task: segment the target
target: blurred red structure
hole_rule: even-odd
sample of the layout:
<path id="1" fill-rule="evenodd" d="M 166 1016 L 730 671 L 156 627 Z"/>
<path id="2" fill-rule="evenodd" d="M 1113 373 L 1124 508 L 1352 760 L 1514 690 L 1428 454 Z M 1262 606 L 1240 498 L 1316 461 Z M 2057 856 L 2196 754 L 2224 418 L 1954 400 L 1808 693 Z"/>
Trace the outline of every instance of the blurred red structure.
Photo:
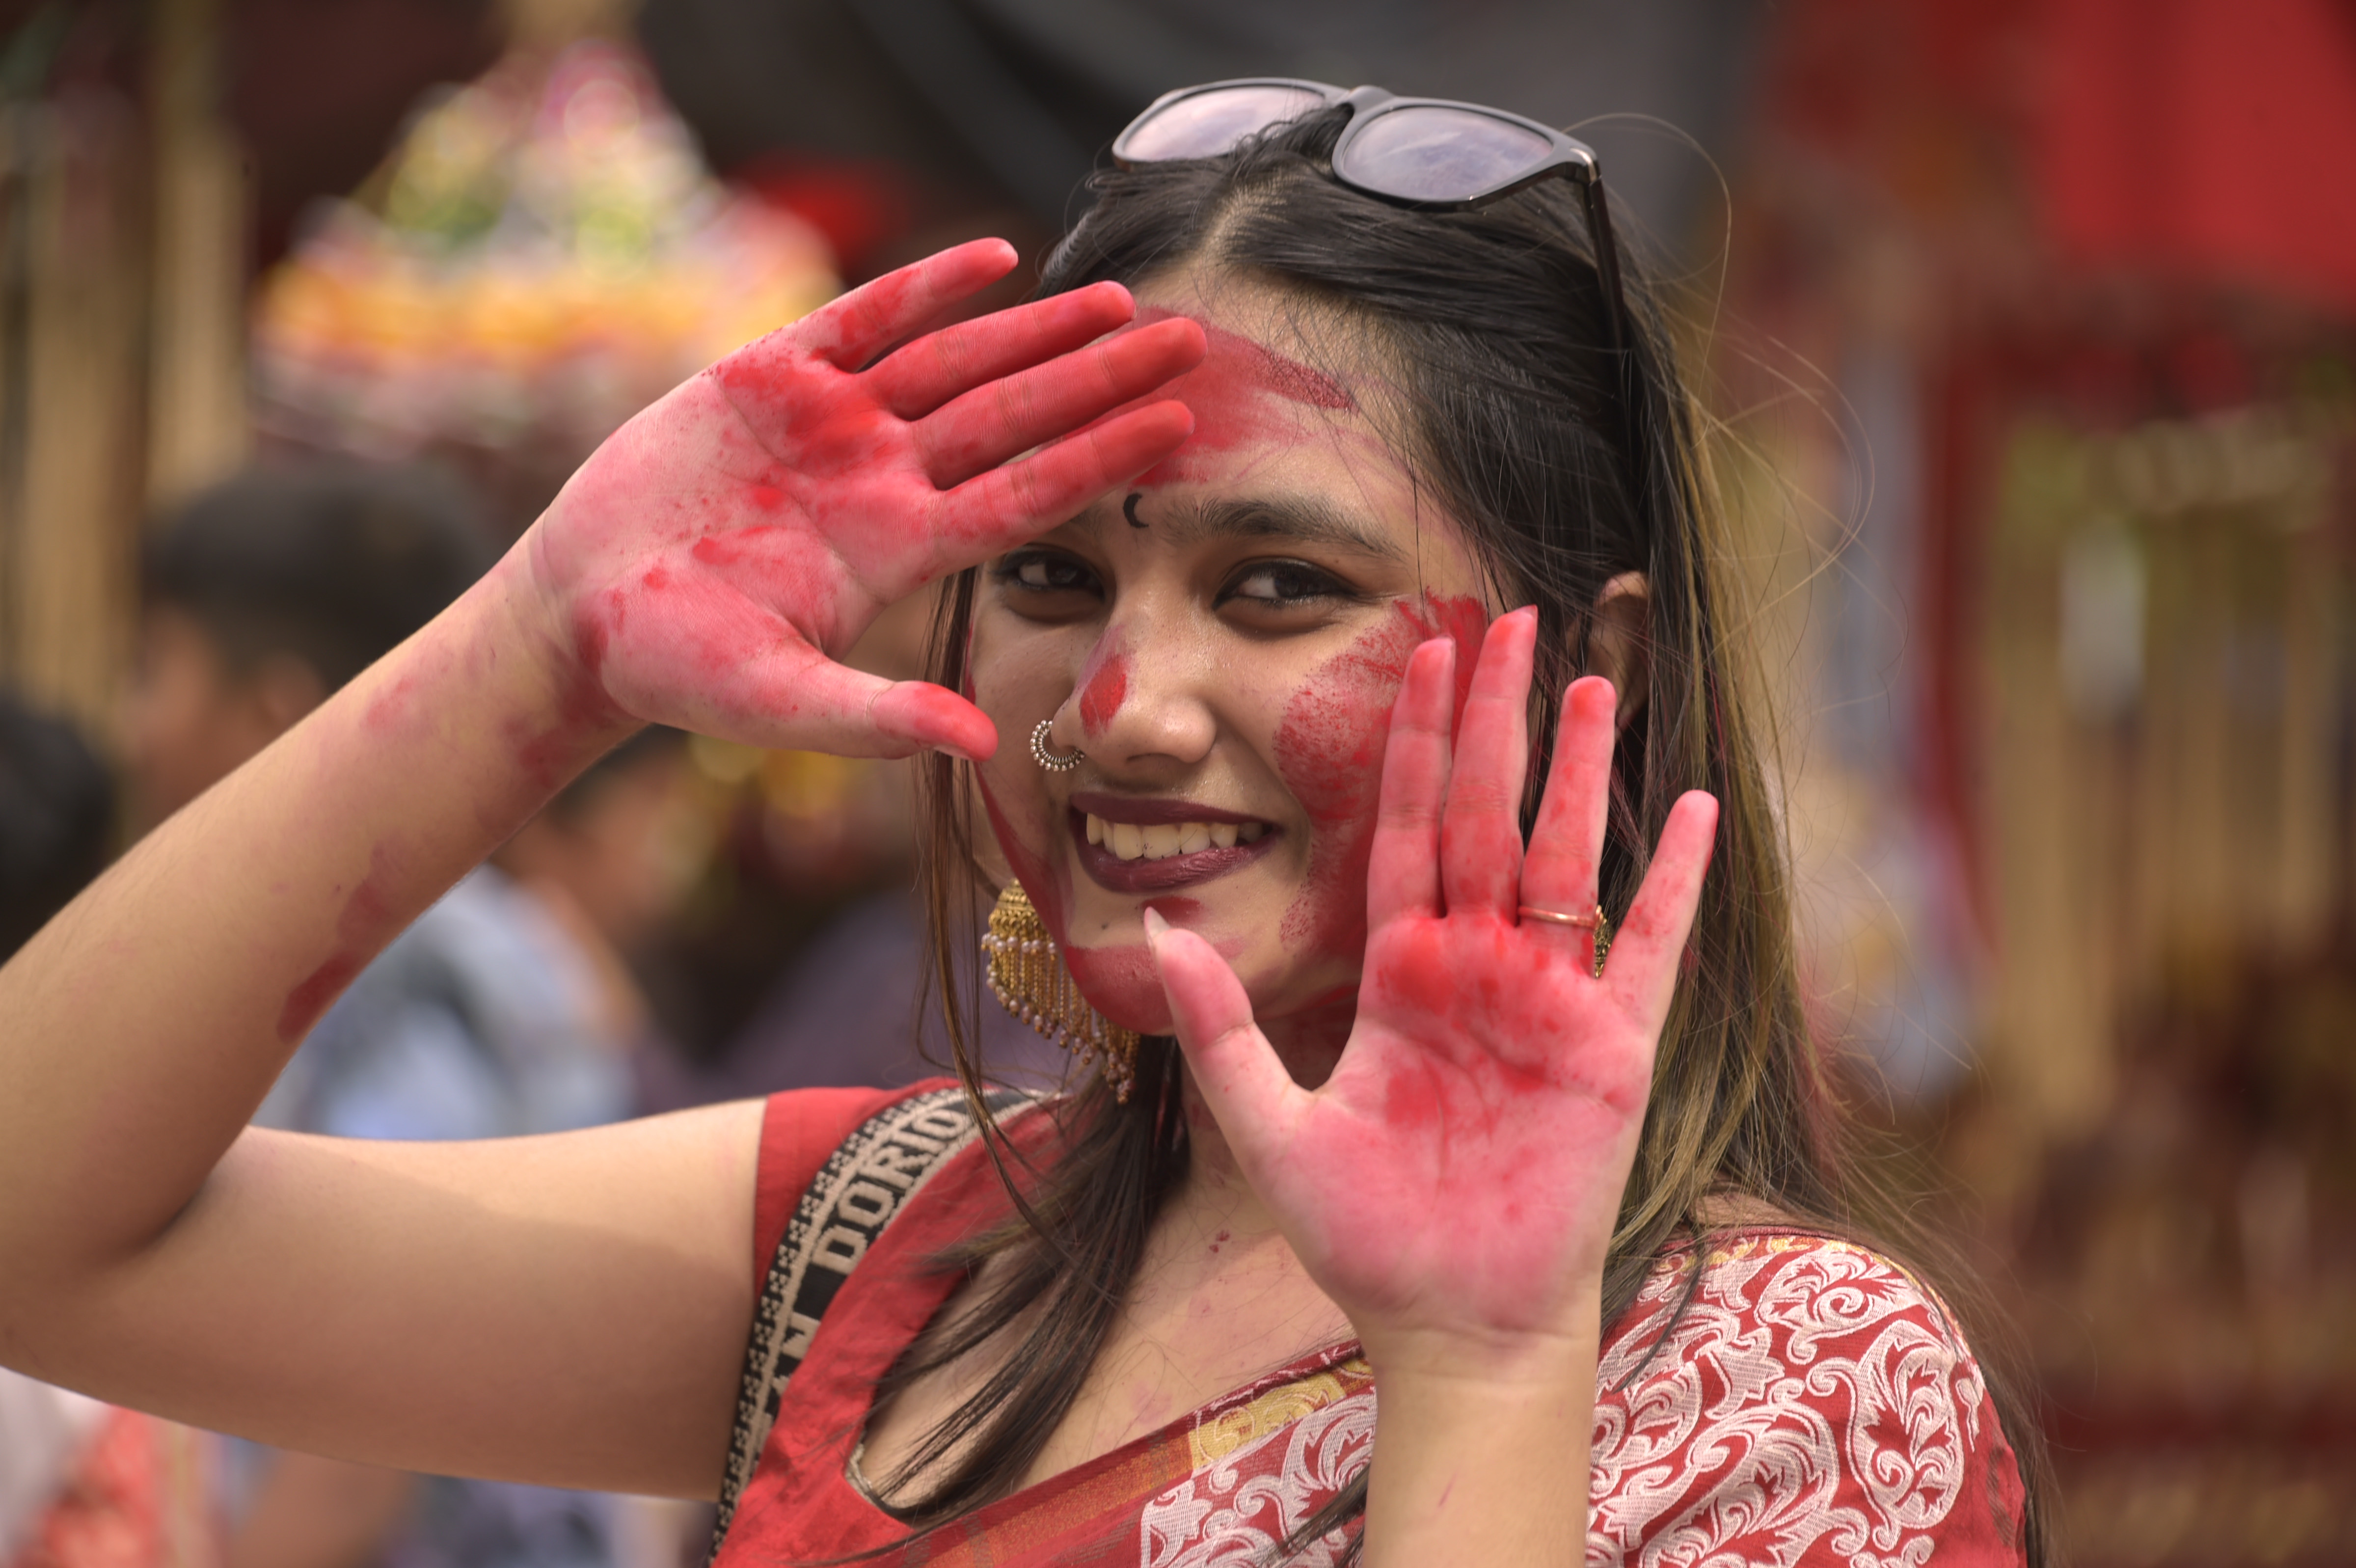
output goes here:
<path id="1" fill-rule="evenodd" d="M 2047 219 L 2061 252 L 2088 270 L 2126 267 L 2201 282 L 2265 288 L 2341 315 L 2356 313 L 2356 206 L 2337 173 L 2356 165 L 2356 12 L 2329 0 L 2240 0 L 2234 4 L 2139 4 L 2135 0 L 2051 0 L 2044 16 L 2036 165 Z"/>
<path id="2" fill-rule="evenodd" d="M 1981 993 L 1971 1077 L 1918 1128 L 1979 1207 L 1963 1216 L 2022 1326 L 2050 1401 L 2067 1541 L 2079 1563 L 2329 1563 L 2356 1554 L 2356 1168 L 2345 1152 L 2356 1120 L 2356 669 L 2347 656 L 2356 621 L 2356 208 L 2342 171 L 2356 164 L 2356 12 L 2325 0 L 1804 0 L 1778 16 L 1765 68 L 1762 134 L 1738 188 L 1736 311 L 1820 367 L 1837 398 L 1863 401 L 1856 364 L 1900 363 L 1897 428 L 1920 459 L 1884 476 L 1912 486 L 1910 553 L 1894 587 L 1911 611 L 1912 641 L 1890 676 L 1912 811 L 1964 869 L 1944 915 Z"/>

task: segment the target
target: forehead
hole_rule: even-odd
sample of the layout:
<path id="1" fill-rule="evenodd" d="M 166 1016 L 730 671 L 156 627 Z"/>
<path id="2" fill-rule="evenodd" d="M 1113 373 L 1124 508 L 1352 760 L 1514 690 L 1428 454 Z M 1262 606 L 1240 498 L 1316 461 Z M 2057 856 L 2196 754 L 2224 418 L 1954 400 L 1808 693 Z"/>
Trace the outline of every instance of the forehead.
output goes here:
<path id="1" fill-rule="evenodd" d="M 1419 486 L 1388 436 L 1389 385 L 1353 334 L 1262 285 L 1190 273 L 1145 280 L 1136 290 L 1140 325 L 1182 314 L 1202 325 L 1208 349 L 1203 363 L 1152 395 L 1183 400 L 1195 416 L 1195 430 L 1180 450 L 1140 478 L 1139 488 L 1272 486 L 1325 491 L 1328 502 L 1344 503 L 1336 488 L 1354 489 L 1377 510 L 1413 509 Z"/>
<path id="2" fill-rule="evenodd" d="M 1204 363 L 1130 406 L 1171 396 L 1185 402 L 1195 418 L 1194 431 L 1178 451 L 1081 515 L 1082 527 L 1104 530 L 1126 512 L 1132 526 L 1113 532 L 1157 550 L 1256 535 L 1293 537 L 1305 543 L 1355 541 L 1354 551 L 1408 565 L 1422 586 L 1476 593 L 1485 579 L 1462 529 L 1393 446 L 1390 433 L 1399 427 L 1396 381 L 1351 328 L 1274 288 L 1230 274 L 1187 273 L 1151 275 L 1134 285 L 1139 325 L 1181 314 L 1203 326 L 1208 344 Z M 1166 521 L 1148 532 L 1128 507 L 1132 495 Z"/>

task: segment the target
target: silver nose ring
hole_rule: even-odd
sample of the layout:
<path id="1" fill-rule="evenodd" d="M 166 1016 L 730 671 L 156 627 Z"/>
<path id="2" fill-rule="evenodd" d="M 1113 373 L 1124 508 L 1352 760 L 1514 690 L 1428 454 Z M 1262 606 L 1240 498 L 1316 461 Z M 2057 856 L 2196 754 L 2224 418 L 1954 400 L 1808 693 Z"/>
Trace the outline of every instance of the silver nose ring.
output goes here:
<path id="1" fill-rule="evenodd" d="M 1034 759 L 1044 770 L 1059 773 L 1073 770 L 1085 759 L 1085 752 L 1076 748 L 1066 756 L 1057 757 L 1049 751 L 1047 742 L 1054 720 L 1043 719 L 1031 735 L 1030 750 Z"/>

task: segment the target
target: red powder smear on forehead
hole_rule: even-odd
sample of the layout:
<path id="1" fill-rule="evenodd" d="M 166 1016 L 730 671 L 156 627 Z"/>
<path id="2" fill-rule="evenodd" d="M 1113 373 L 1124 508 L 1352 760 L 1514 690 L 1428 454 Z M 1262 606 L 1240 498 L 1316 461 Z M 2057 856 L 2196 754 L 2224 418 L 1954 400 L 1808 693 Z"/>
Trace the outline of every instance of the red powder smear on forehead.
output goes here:
<path id="1" fill-rule="evenodd" d="M 1415 648 L 1436 636 L 1450 636 L 1457 642 L 1457 715 L 1469 692 L 1489 616 L 1476 597 L 1455 597 L 1395 604 L 1395 614 L 1317 670 L 1289 703 L 1274 744 L 1279 772 L 1308 816 L 1312 835 L 1307 886 L 1284 917 L 1280 932 L 1288 950 L 1312 957 L 1359 958 L 1365 948 L 1366 878 L 1391 708 Z"/>
<path id="2" fill-rule="evenodd" d="M 1213 381 L 1223 376 L 1234 384 L 1312 406 L 1338 410 L 1355 407 L 1354 401 L 1337 381 L 1309 366 L 1277 353 L 1257 340 L 1197 319 L 1206 336 L 1208 349 L 1205 361 L 1173 385 L 1195 381 L 1211 372 Z M 1173 318 L 1180 314 L 1155 306 L 1140 310 L 1135 322 L 1141 327 Z"/>
<path id="3" fill-rule="evenodd" d="M 1128 681 L 1126 654 L 1115 650 L 1103 657 L 1093 673 L 1087 678 L 1081 693 L 1079 710 L 1085 731 L 1091 737 L 1100 734 L 1113 721 L 1126 697 Z"/>
<path id="4" fill-rule="evenodd" d="M 1194 430 L 1183 446 L 1135 481 L 1142 489 L 1201 478 L 1208 458 L 1255 444 L 1287 445 L 1301 438 L 1295 418 L 1281 404 L 1336 411 L 1355 408 L 1355 402 L 1338 381 L 1317 370 L 1277 353 L 1251 338 L 1198 320 L 1209 340 L 1206 357 L 1195 369 L 1104 418 L 1166 398 L 1183 400 L 1195 417 Z M 1159 306 L 1141 310 L 1133 326 L 1141 327 L 1181 314 Z"/>

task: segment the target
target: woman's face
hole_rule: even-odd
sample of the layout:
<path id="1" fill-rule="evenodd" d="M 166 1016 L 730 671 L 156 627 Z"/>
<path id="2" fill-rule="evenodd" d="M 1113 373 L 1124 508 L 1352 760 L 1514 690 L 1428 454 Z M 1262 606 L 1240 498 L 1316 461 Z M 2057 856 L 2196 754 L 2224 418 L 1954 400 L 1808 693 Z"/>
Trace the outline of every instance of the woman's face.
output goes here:
<path id="1" fill-rule="evenodd" d="M 1385 394 L 1376 370 L 1354 356 L 1312 355 L 1275 295 L 1226 279 L 1209 285 L 1189 274 L 1139 288 L 1140 319 L 1180 312 L 1203 323 L 1211 342 L 1205 363 L 1163 391 L 1191 406 L 1196 432 L 1173 457 L 1055 531 L 985 567 L 971 647 L 972 694 L 1002 736 L 998 755 L 980 771 L 998 843 L 1057 940 L 1084 993 L 1114 1022 L 1148 1033 L 1167 1032 L 1170 1015 L 1144 943 L 1144 909 L 1204 934 L 1235 965 L 1262 1021 L 1348 1018 L 1365 943 L 1365 873 L 1389 710 L 1409 653 L 1434 635 L 1458 639 L 1460 680 L 1468 680 L 1491 612 L 1459 528 L 1434 507 L 1362 410 Z M 1076 770 L 1049 773 L 1033 761 L 1027 740 L 1041 719 L 1052 719 L 1051 751 L 1087 753 Z"/>

